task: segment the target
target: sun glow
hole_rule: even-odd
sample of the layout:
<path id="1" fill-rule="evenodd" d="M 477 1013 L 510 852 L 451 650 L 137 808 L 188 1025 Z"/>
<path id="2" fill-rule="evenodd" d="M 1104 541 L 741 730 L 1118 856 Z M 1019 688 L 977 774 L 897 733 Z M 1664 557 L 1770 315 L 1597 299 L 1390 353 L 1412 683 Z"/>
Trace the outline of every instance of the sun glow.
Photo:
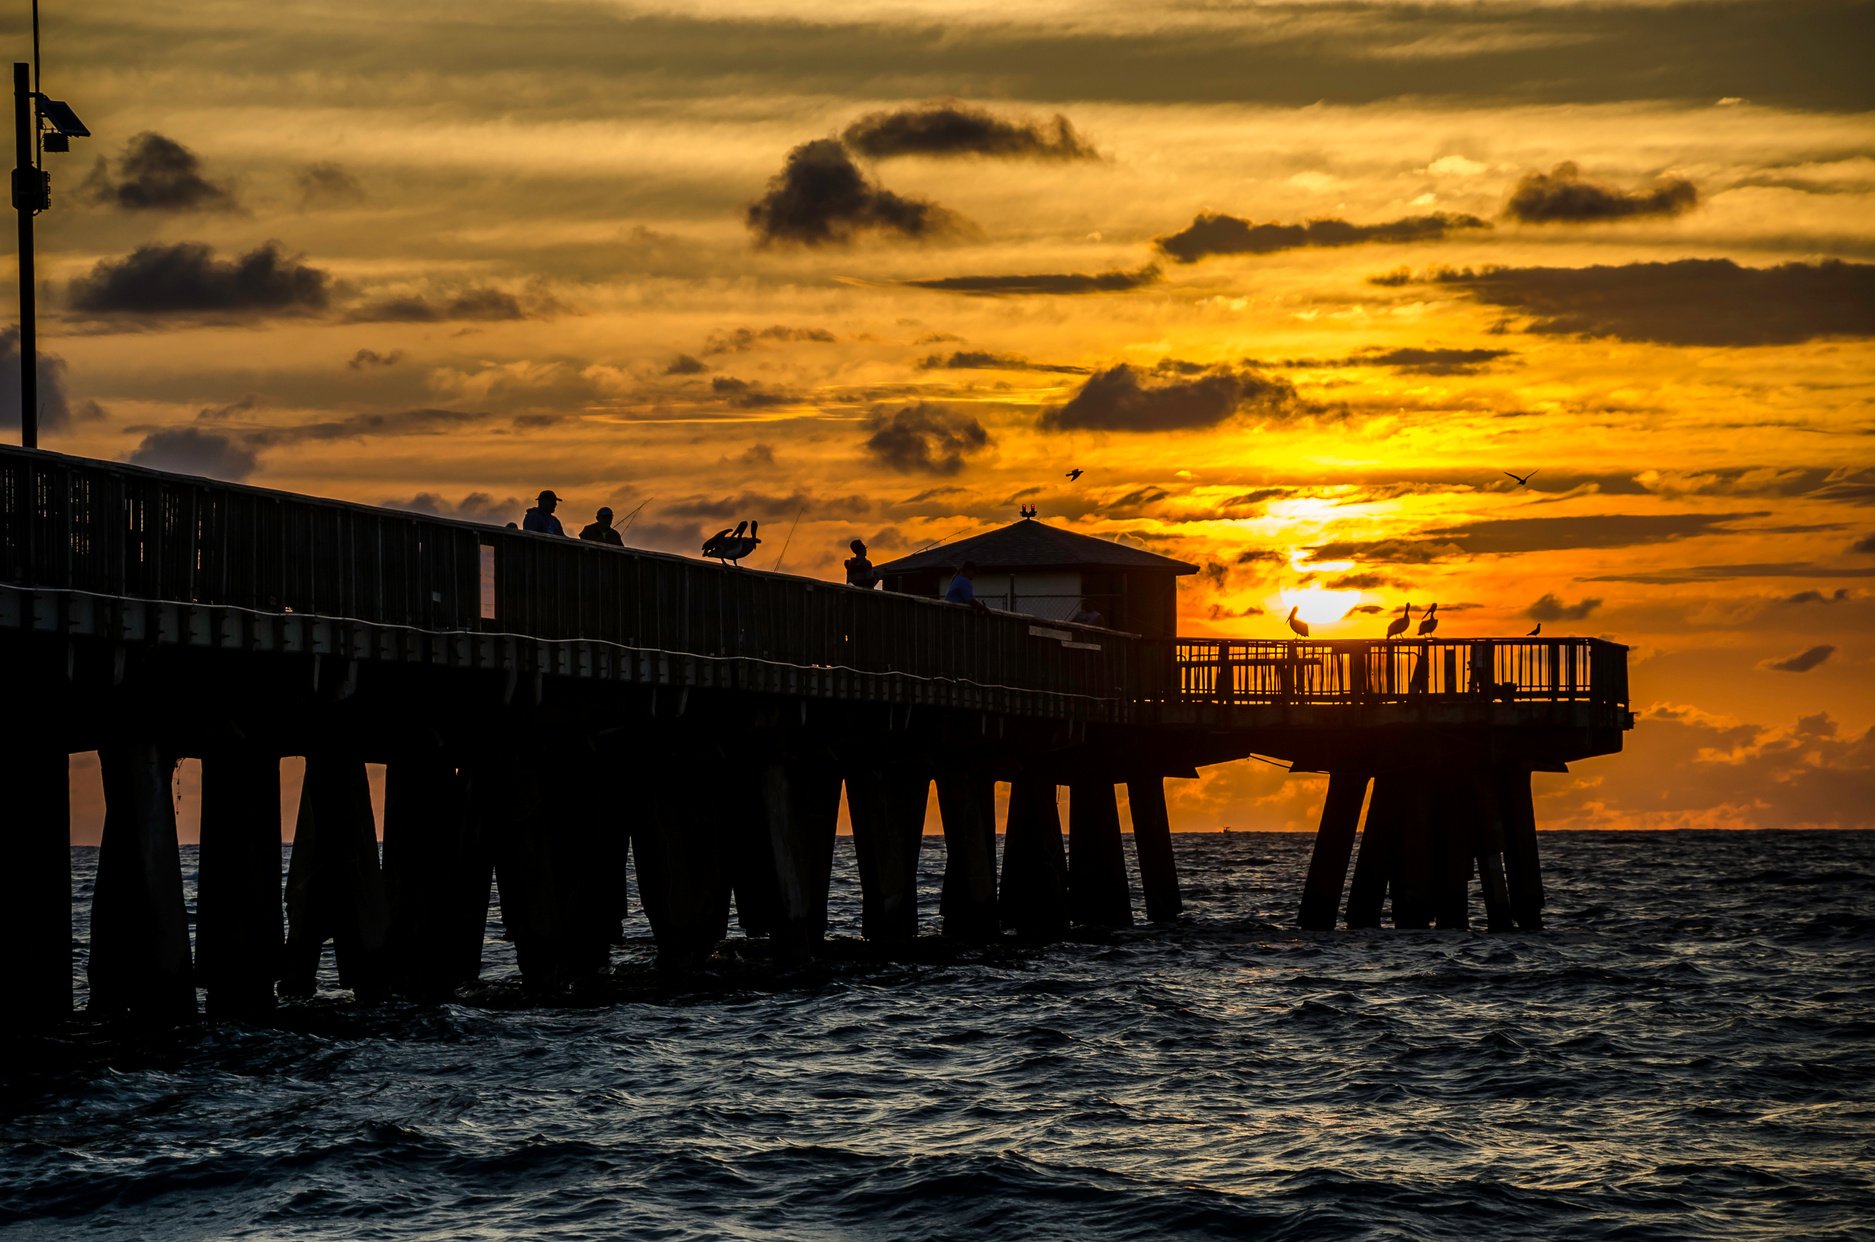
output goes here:
<path id="1" fill-rule="evenodd" d="M 1299 618 L 1311 625 L 1327 625 L 1341 621 L 1361 602 L 1362 594 L 1359 590 L 1331 590 L 1312 587 L 1283 589 L 1280 593 L 1280 612 L 1286 615 L 1291 608 L 1297 608 Z"/>

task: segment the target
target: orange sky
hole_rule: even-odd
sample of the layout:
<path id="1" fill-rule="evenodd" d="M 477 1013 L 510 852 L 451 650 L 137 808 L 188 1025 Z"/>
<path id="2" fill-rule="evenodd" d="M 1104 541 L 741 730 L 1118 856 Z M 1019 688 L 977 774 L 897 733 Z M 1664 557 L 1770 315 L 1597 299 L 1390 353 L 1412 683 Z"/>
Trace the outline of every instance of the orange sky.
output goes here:
<path id="1" fill-rule="evenodd" d="M 1870 825 L 1875 819 L 1875 412 L 1875 233 L 1868 9 L 1828 3 L 1173 4 L 886 2 L 827 9 L 774 2 L 256 5 L 217 0 L 47 5 L 44 90 L 73 104 L 96 135 L 53 157 L 55 209 L 40 220 L 41 349 L 53 357 L 45 447 L 351 499 L 508 521 L 544 486 L 582 523 L 599 503 L 638 513 L 629 542 L 692 554 L 704 533 L 750 516 L 790 542 L 787 569 L 836 577 L 847 539 L 866 537 L 877 560 L 1010 521 L 1025 501 L 1051 520 L 1203 564 L 1181 588 L 1186 633 L 1279 637 L 1291 602 L 1328 638 L 1377 634 L 1402 603 L 1439 603 L 1446 634 L 1594 634 L 1632 645 L 1637 728 L 1627 753 L 1538 781 L 1549 827 Z M 1177 827 L 1304 828 L 1319 806 L 1320 785 L 1243 763 L 1176 789 Z M 28 47 L 16 12 L 5 32 L 15 58 Z"/>

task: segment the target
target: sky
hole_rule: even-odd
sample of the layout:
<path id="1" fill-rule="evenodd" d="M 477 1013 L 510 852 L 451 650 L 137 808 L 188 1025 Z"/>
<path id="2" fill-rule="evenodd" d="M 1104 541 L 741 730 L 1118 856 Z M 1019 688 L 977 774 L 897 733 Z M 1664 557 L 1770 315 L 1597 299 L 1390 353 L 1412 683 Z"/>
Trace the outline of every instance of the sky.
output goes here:
<path id="1" fill-rule="evenodd" d="M 55 207 L 38 220 L 44 448 L 369 503 L 506 523 L 547 487 L 579 523 L 602 503 L 631 518 L 627 543 L 692 555 L 708 532 L 753 517 L 767 536 L 752 565 L 834 578 L 855 535 L 881 560 L 1008 523 L 1029 503 L 1049 521 L 1200 564 L 1180 585 L 1184 634 L 1282 638 L 1291 605 L 1325 638 L 1378 636 L 1402 606 L 1438 603 L 1442 635 L 1593 635 L 1629 645 L 1636 725 L 1624 753 L 1537 778 L 1545 828 L 1875 827 L 1875 84 L 1875 4 L 1833 2 L 1198 0 L 1189 3 L 885 0 L 816 7 L 770 0 L 248 4 L 222 0 L 46 0 L 42 90 L 71 103 L 94 134 L 48 159 Z M 1241 762 L 1172 787 L 1176 828 L 1308 828 L 1319 810 L 1321 781 Z M 17 427 L 17 329 L 0 336 L 0 422 Z M 0 27 L 15 60 L 29 54 L 24 11 Z"/>

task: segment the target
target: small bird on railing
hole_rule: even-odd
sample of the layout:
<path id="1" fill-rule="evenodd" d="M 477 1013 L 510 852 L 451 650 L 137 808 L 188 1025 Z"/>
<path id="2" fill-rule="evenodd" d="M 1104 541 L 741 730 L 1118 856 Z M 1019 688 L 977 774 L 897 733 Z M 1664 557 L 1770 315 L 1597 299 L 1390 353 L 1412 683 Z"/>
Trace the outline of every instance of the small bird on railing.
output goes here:
<path id="1" fill-rule="evenodd" d="M 1532 630 L 1528 632 L 1527 637 L 1534 637 L 1539 636 L 1542 628 L 1540 621 Z"/>
<path id="2" fill-rule="evenodd" d="M 1439 623 L 1436 612 L 1438 606 L 1435 601 L 1424 613 L 1416 631 L 1418 636 L 1429 636 L 1435 632 Z"/>
<path id="3" fill-rule="evenodd" d="M 1386 639 L 1395 639 L 1405 632 L 1410 622 L 1410 602 L 1406 603 L 1400 616 L 1392 620 L 1389 624 L 1386 634 Z"/>
<path id="4" fill-rule="evenodd" d="M 1519 486 L 1527 486 L 1530 478 L 1533 477 L 1537 470 L 1532 470 L 1521 476 L 1507 470 L 1502 472 L 1515 480 Z"/>
<path id="5" fill-rule="evenodd" d="M 1288 626 L 1298 637 L 1307 638 L 1310 632 L 1308 624 L 1298 617 L 1299 605 L 1293 607 L 1287 619 Z"/>

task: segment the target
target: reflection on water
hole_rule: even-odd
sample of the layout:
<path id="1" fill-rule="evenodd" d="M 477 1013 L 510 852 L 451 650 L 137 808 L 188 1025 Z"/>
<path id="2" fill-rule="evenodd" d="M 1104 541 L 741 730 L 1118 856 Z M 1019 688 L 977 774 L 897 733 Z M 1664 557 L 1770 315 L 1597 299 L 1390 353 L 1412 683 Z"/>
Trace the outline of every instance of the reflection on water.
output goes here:
<path id="1" fill-rule="evenodd" d="M 87 1030 L 9 1050 L 0 1114 L 0 1236 L 9 1238 L 950 1237 L 1707 1237 L 1870 1236 L 1875 1095 L 1875 834 L 1545 834 L 1553 930 L 1540 934 L 1295 932 L 1290 925 L 1310 842 L 1305 836 L 1241 834 L 1176 838 L 1189 915 L 1182 924 L 1036 949 L 947 950 L 929 943 L 902 962 L 875 962 L 850 938 L 814 968 L 780 973 L 743 941 L 695 991 L 656 992 L 642 917 L 635 915 L 616 994 L 582 1008 L 534 1008 L 513 985 L 513 954 L 492 923 L 483 991 L 466 1004 L 355 1009 L 335 994 L 284 1009 L 270 1027 L 211 1025 L 123 1044 Z M 849 840 L 840 842 L 832 934 L 856 938 L 860 913 Z M 927 841 L 925 909 L 934 917 L 943 846 Z M 95 853 L 76 854 L 86 902 Z"/>

